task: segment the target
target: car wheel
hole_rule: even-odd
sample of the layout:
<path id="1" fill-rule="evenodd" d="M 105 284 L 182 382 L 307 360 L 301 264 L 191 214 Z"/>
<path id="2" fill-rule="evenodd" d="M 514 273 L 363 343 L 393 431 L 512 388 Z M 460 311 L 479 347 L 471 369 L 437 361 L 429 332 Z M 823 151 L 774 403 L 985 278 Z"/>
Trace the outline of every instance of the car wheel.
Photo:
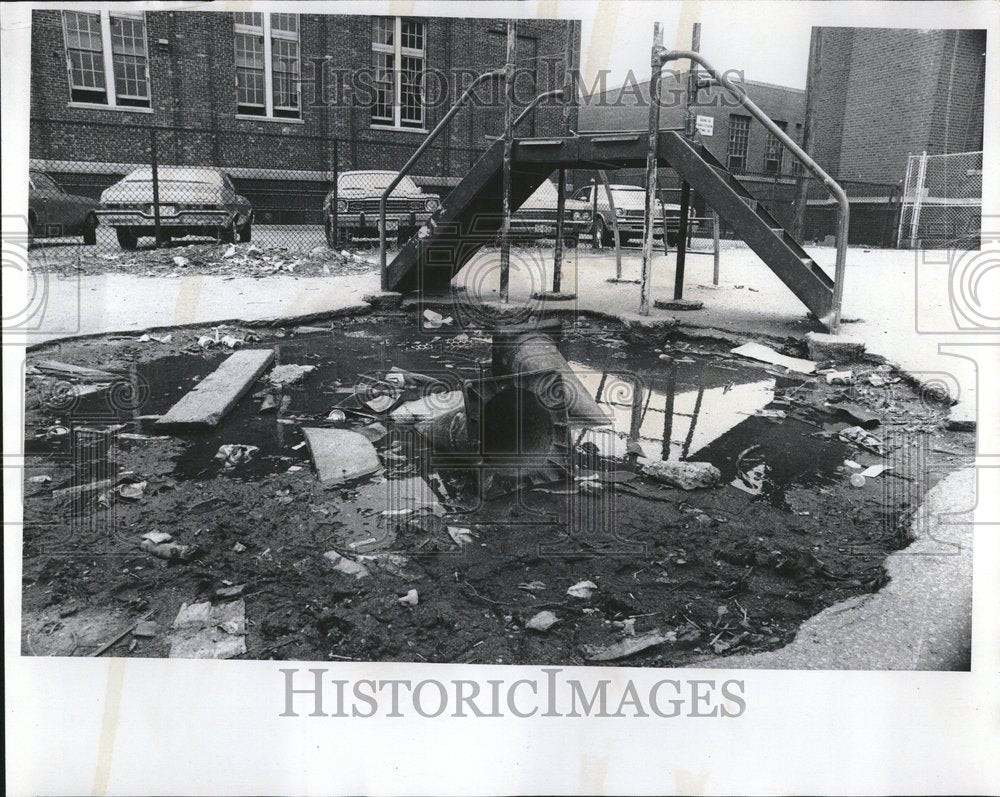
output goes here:
<path id="1" fill-rule="evenodd" d="M 578 243 L 578 239 L 576 235 L 564 238 L 564 247 L 572 249 L 577 247 Z"/>
<path id="2" fill-rule="evenodd" d="M 248 220 L 246 224 L 239 229 L 239 242 L 244 243 L 250 242 L 252 237 L 252 223 Z"/>
<path id="3" fill-rule="evenodd" d="M 218 231 L 217 236 L 220 242 L 226 244 L 230 244 L 235 242 L 235 229 L 232 224 L 226 227 L 220 227 Z"/>
<path id="4" fill-rule="evenodd" d="M 610 239 L 606 229 L 603 217 L 598 216 L 594 223 L 593 234 L 593 244 L 595 248 L 601 248 L 608 245 L 610 243 Z"/>
<path id="5" fill-rule="evenodd" d="M 96 216 L 93 214 L 89 214 L 85 221 L 82 234 L 83 245 L 96 245 L 96 231 L 98 222 Z"/>
<path id="6" fill-rule="evenodd" d="M 138 237 L 133 229 L 128 227 L 116 227 L 115 229 L 118 242 L 121 248 L 127 250 L 133 250 L 137 248 Z"/>

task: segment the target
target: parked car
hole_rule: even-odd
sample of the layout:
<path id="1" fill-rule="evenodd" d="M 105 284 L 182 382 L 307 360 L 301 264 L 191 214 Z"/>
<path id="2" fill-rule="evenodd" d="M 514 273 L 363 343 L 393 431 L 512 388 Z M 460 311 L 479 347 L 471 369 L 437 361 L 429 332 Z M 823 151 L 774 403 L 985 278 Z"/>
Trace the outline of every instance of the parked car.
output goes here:
<path id="1" fill-rule="evenodd" d="M 381 195 L 398 173 L 393 171 L 371 170 L 367 171 L 351 171 L 340 173 L 337 180 L 336 228 L 340 233 L 335 233 L 332 189 L 324 199 L 323 212 L 327 242 L 331 248 L 356 239 L 375 239 L 379 237 L 379 215 Z M 409 176 L 404 176 L 388 199 L 386 210 L 386 236 L 396 238 L 400 243 L 404 242 L 441 207 L 440 197 L 436 194 L 422 192 Z"/>
<path id="2" fill-rule="evenodd" d="M 645 210 L 645 189 L 640 186 L 611 184 L 610 188 L 615 207 L 620 243 L 624 245 L 634 238 L 641 238 L 643 233 Z M 597 212 L 591 232 L 603 247 L 613 245 L 613 225 L 610 206 L 604 185 L 597 185 Z M 667 217 L 667 243 L 672 246 L 676 245 L 680 218 L 680 205 L 670 203 L 664 204 L 657 199 L 654 215 L 654 237 L 662 238 L 664 212 Z M 593 191 L 595 186 L 590 184 L 574 192 L 571 198 L 587 203 L 593 211 L 594 201 Z"/>
<path id="3" fill-rule="evenodd" d="M 98 222 L 96 211 L 98 203 L 92 198 L 66 193 L 49 175 L 41 171 L 29 170 L 29 201 L 28 216 L 29 242 L 41 237 L 56 237 L 81 235 L 85 245 L 96 245 L 96 229 Z"/>
<path id="4" fill-rule="evenodd" d="M 194 235 L 208 236 L 224 242 L 233 242 L 237 237 L 242 242 L 251 241 L 253 212 L 250 202 L 245 197 L 238 195 L 228 176 L 220 170 L 212 167 L 188 167 L 169 166 L 158 168 L 157 177 L 161 240 Z M 97 212 L 101 223 L 115 228 L 120 246 L 124 249 L 134 249 L 140 237 L 154 235 L 153 181 L 151 167 L 140 167 L 102 193 L 100 208 Z"/>
<path id="5" fill-rule="evenodd" d="M 519 239 L 554 238 L 556 230 L 558 194 L 558 188 L 549 180 L 545 180 L 527 200 L 512 214 L 511 223 L 512 234 Z M 592 207 L 587 202 L 567 197 L 565 201 L 564 222 L 564 239 L 567 245 L 574 246 L 582 233 L 588 233 L 592 222 Z"/>

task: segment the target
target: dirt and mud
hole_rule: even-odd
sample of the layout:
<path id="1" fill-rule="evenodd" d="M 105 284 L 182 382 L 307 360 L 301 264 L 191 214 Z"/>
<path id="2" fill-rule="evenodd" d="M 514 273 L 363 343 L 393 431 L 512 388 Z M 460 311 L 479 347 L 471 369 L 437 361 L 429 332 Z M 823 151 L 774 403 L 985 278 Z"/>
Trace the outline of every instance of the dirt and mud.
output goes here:
<path id="1" fill-rule="evenodd" d="M 582 385 L 612 419 L 605 429 L 575 428 L 563 471 L 527 482 L 495 465 L 452 460 L 406 424 L 357 402 L 355 387 L 396 367 L 457 387 L 490 369 L 490 330 L 425 329 L 414 315 L 399 313 L 343 319 L 308 328 L 175 330 L 168 340 L 115 337 L 54 344 L 33 350 L 28 357 L 22 648 L 33 655 L 94 655 L 168 656 L 176 613 L 184 603 L 245 601 L 247 658 L 556 664 L 611 663 L 678 667 L 707 657 L 777 648 L 791 641 L 802 621 L 840 600 L 877 590 L 885 583 L 884 558 L 907 543 L 908 521 L 930 485 L 973 455 L 973 436 L 942 430 L 948 406 L 916 391 L 890 367 L 872 360 L 836 367 L 853 372 L 849 384 L 736 358 L 717 342 L 637 332 L 594 318 L 566 324 L 558 346 Z M 248 347 L 274 349 L 275 363 L 316 366 L 299 381 L 276 391 L 265 373 L 215 430 L 164 433 L 153 422 L 229 354 L 226 335 Z M 361 429 L 377 448 L 380 468 L 362 480 L 330 486 L 317 481 L 302 426 Z M 655 481 L 642 472 L 643 461 L 711 462 L 722 476 L 717 486 L 686 491 Z M 185 561 L 165 561 L 140 548 L 142 534 L 166 531 L 195 554 Z M 44 359 L 115 373 L 106 388 L 36 367 Z M 215 455 L 227 443 L 257 447 L 238 463 Z M 363 568 L 362 577 L 336 569 L 332 550 Z M 157 623 L 140 634 L 126 632 L 141 618 Z"/>

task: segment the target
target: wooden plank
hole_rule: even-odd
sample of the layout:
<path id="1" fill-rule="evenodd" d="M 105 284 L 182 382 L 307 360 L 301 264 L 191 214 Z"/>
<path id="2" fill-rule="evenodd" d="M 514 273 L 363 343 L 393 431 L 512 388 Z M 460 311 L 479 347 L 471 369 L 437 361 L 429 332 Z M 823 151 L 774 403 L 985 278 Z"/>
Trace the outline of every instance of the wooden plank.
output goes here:
<path id="1" fill-rule="evenodd" d="M 326 483 L 338 483 L 361 477 L 373 472 L 380 467 L 380 462 L 375 448 L 367 438 L 356 432 L 340 429 L 302 427 L 320 481 Z"/>
<path id="2" fill-rule="evenodd" d="M 156 422 L 156 426 L 201 426 L 214 427 L 224 418 L 272 362 L 275 353 L 270 349 L 248 349 L 237 351 L 231 355 L 212 373 L 206 377 L 184 396 L 164 415 Z"/>

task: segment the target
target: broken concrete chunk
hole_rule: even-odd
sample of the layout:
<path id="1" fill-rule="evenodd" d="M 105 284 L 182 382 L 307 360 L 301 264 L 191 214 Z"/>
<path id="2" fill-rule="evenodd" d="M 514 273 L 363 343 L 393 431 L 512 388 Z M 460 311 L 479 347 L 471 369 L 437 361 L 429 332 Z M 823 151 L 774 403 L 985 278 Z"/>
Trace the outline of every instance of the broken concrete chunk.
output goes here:
<path id="1" fill-rule="evenodd" d="M 348 430 L 329 428 L 316 428 L 304 427 L 303 431 L 320 481 L 326 483 L 336 483 L 362 477 L 376 471 L 380 465 L 377 453 L 371 442 L 359 433 Z"/>
<path id="2" fill-rule="evenodd" d="M 816 369 L 816 363 L 808 360 L 786 356 L 766 346 L 756 343 L 748 343 L 731 350 L 731 353 L 751 359 L 781 366 L 800 373 L 809 374 L 814 373 Z"/>
<path id="3" fill-rule="evenodd" d="M 559 620 L 553 612 L 545 610 L 538 613 L 528 620 L 525 626 L 528 629 L 541 632 L 545 632 Z"/>
<path id="4" fill-rule="evenodd" d="M 654 646 L 676 641 L 676 634 L 672 632 L 654 631 L 646 634 L 633 636 L 617 643 L 605 646 L 586 645 L 582 648 L 588 661 L 610 661 L 628 657 Z"/>
<path id="5" fill-rule="evenodd" d="M 269 373 L 268 378 L 272 385 L 282 387 L 294 384 L 304 379 L 306 375 L 315 370 L 316 366 L 309 365 L 283 364 L 277 366 Z"/>
<path id="6" fill-rule="evenodd" d="M 154 638 L 159 632 L 159 625 L 155 621 L 145 620 L 138 623 L 133 630 L 132 633 L 134 637 L 147 638 Z"/>
<path id="7" fill-rule="evenodd" d="M 573 597 L 584 599 L 589 599 L 598 587 L 593 581 L 580 581 L 567 589 L 567 594 Z"/>
<path id="8" fill-rule="evenodd" d="M 370 575 L 369 569 L 362 564 L 343 556 L 336 551 L 331 550 L 323 554 L 324 559 L 331 563 L 334 570 L 343 574 L 359 580 Z"/>
<path id="9" fill-rule="evenodd" d="M 245 603 L 242 599 L 215 606 L 208 602 L 193 604 L 183 604 L 174 621 L 171 646 L 169 658 L 228 659 L 246 653 L 245 635 L 246 629 Z"/>
<path id="10" fill-rule="evenodd" d="M 153 531 L 145 533 L 141 537 L 141 539 L 156 544 L 171 542 L 174 539 L 170 533 L 158 531 Z"/>
<path id="11" fill-rule="evenodd" d="M 829 405 L 829 409 L 836 415 L 841 416 L 845 416 L 847 420 L 853 421 L 863 427 L 869 429 L 879 425 L 881 421 L 879 416 L 856 404 L 848 402 Z"/>
<path id="12" fill-rule="evenodd" d="M 216 426 L 226 416 L 273 360 L 274 352 L 269 349 L 245 349 L 233 353 L 212 373 L 206 377 L 155 422 L 157 426 Z"/>
<path id="13" fill-rule="evenodd" d="M 721 474 L 719 469 L 709 463 L 701 462 L 679 462 L 659 460 L 645 462 L 640 466 L 643 473 L 660 482 L 686 490 L 690 490 L 713 487 L 721 481 Z"/>
<path id="14" fill-rule="evenodd" d="M 805 337 L 809 356 L 812 360 L 821 361 L 848 362 L 856 359 L 865 352 L 866 346 L 865 342 L 859 339 L 841 335 L 834 335 L 817 332 L 808 332 Z"/>
<path id="15" fill-rule="evenodd" d="M 475 537 L 471 530 L 467 528 L 448 526 L 447 529 L 449 535 L 454 542 L 461 547 L 475 543 Z"/>
<path id="16" fill-rule="evenodd" d="M 398 598 L 397 602 L 401 605 L 412 606 L 418 605 L 419 601 L 418 593 L 416 589 L 410 589 L 405 596 Z"/>

